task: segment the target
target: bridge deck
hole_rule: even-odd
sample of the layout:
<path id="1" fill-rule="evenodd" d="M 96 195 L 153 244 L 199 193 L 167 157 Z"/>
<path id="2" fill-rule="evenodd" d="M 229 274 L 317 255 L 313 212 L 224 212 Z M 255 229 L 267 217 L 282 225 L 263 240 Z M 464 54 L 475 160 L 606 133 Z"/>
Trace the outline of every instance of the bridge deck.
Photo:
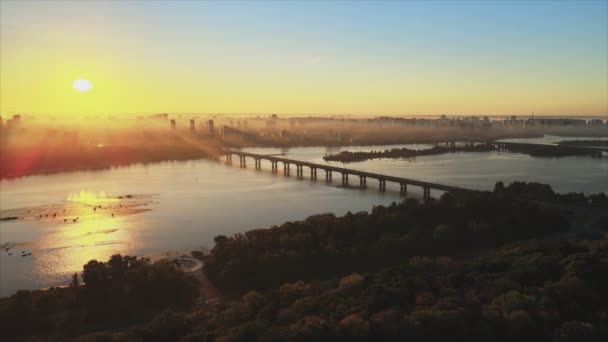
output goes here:
<path id="1" fill-rule="evenodd" d="M 422 181 L 401 177 L 387 175 L 333 166 L 286 158 L 258 154 L 240 151 L 226 150 L 224 154 L 233 154 L 245 157 L 250 157 L 256 159 L 262 159 L 274 162 L 280 162 L 286 164 L 291 164 L 303 166 L 335 172 L 386 181 L 416 186 L 444 191 L 457 192 L 481 192 L 476 190 L 453 186 L 436 183 Z"/>

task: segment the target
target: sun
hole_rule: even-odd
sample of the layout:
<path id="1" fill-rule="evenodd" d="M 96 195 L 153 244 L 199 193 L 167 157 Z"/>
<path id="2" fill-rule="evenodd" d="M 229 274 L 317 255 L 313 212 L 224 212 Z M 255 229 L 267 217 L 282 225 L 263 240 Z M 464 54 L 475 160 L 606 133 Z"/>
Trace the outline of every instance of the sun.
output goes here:
<path id="1" fill-rule="evenodd" d="M 89 80 L 85 79 L 76 79 L 75 81 L 74 79 L 72 86 L 76 91 L 81 92 L 86 92 L 93 88 L 92 84 Z"/>

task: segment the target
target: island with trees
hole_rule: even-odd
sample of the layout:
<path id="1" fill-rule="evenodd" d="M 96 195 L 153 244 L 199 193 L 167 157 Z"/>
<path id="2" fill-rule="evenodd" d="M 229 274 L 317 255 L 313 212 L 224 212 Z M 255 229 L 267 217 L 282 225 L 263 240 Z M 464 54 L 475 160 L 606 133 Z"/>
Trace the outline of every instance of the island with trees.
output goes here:
<path id="1" fill-rule="evenodd" d="M 526 154 L 535 157 L 556 157 L 579 156 L 587 156 L 602 157 L 602 151 L 598 149 L 576 144 L 564 144 L 554 145 L 532 144 L 501 142 L 475 143 L 464 142 L 464 145 L 448 144 L 444 146 L 438 144 L 430 148 L 424 149 L 395 148 L 382 151 L 344 151 L 334 154 L 326 155 L 322 158 L 326 161 L 348 163 L 359 162 L 376 159 L 404 159 L 451 153 L 468 152 L 484 152 L 497 151 Z"/>
<path id="2" fill-rule="evenodd" d="M 569 140 L 561 141 L 557 143 L 558 145 L 569 146 L 573 146 L 594 147 L 608 147 L 608 140 L 603 140 L 591 139 L 589 140 Z"/>
<path id="3" fill-rule="evenodd" d="M 483 152 L 494 151 L 495 147 L 491 144 L 483 144 L 467 143 L 463 146 L 458 146 L 454 145 L 450 146 L 444 146 L 436 145 L 432 148 L 424 149 L 395 148 L 382 151 L 357 151 L 353 152 L 349 151 L 343 151 L 339 153 L 327 155 L 322 158 L 326 161 L 335 161 L 345 163 L 358 162 L 375 159 L 398 159 L 413 158 L 423 156 L 436 155 L 448 153 L 467 152 Z"/>

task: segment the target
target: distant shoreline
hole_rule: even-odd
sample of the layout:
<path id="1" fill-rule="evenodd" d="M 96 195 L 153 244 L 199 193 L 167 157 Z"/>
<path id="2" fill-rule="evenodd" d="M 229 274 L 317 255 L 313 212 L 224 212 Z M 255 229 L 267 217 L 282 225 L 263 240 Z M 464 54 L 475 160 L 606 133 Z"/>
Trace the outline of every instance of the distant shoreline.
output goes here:
<path id="1" fill-rule="evenodd" d="M 460 134 L 446 136 L 441 139 L 434 137 L 423 138 L 419 137 L 394 137 L 385 139 L 381 136 L 367 139 L 360 139 L 352 141 L 336 141 L 332 143 L 307 141 L 287 141 L 283 143 L 276 141 L 263 141 L 232 143 L 216 141 L 207 149 L 185 145 L 154 145 L 130 146 L 110 145 L 102 147 L 86 147 L 73 150 L 52 149 L 48 150 L 46 146 L 38 146 L 19 148 L 4 144 L 0 148 L 2 163 L 0 163 L 0 180 L 9 180 L 27 176 L 46 175 L 68 172 L 95 171 L 126 167 L 139 164 L 149 164 L 173 161 L 183 161 L 203 159 L 218 160 L 221 153 L 221 148 L 273 148 L 282 149 L 307 147 L 330 148 L 363 147 L 386 146 L 416 144 L 435 144 L 439 142 L 453 141 L 460 142 L 468 140 Z M 525 134 L 506 134 L 495 135 L 493 141 L 500 139 L 523 138 L 542 138 L 544 134 L 529 132 Z M 34 161 L 28 160 L 32 150 L 42 150 L 39 160 Z M 593 139 L 598 134 L 590 134 L 588 138 Z M 471 141 L 481 140 L 471 136 Z M 573 135 L 563 134 L 564 138 Z M 582 137 L 577 133 L 574 137 Z M 22 164 L 28 167 L 22 168 Z"/>

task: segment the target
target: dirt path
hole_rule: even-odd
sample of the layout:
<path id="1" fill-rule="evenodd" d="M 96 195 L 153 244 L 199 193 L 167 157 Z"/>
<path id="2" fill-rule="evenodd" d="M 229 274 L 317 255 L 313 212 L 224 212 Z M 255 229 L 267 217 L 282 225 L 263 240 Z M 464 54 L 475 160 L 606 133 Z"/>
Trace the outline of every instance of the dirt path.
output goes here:
<path id="1" fill-rule="evenodd" d="M 200 290 L 201 295 L 201 299 L 206 302 L 211 300 L 220 299 L 221 297 L 221 293 L 211 282 L 205 274 L 203 269 L 193 272 L 194 277 L 199 281 L 201 285 Z"/>
<path id="2" fill-rule="evenodd" d="M 192 275 L 199 281 L 200 285 L 200 300 L 204 302 L 211 300 L 217 299 L 221 299 L 221 292 L 213 285 L 204 272 L 203 267 L 203 261 L 191 257 L 181 256 L 179 257 L 175 257 L 164 259 L 166 260 L 179 262 L 179 266 L 184 272 Z"/>

